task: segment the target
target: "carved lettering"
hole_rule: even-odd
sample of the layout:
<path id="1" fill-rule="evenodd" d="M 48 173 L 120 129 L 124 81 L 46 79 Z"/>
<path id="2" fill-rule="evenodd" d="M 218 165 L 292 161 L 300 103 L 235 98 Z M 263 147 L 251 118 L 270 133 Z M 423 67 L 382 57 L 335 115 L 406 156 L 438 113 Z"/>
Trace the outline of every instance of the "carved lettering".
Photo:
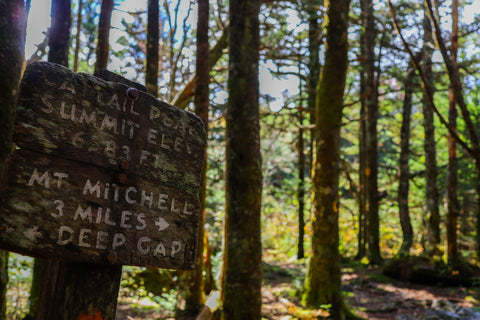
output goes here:
<path id="1" fill-rule="evenodd" d="M 86 220 L 91 223 L 92 223 L 93 219 L 92 215 L 92 211 L 91 206 L 88 206 L 84 211 L 81 205 L 78 205 L 74 216 L 74 220 L 82 220 Z"/>
<path id="2" fill-rule="evenodd" d="M 71 228 L 67 226 L 61 226 L 59 229 L 58 237 L 57 240 L 57 244 L 60 245 L 65 245 L 71 243 L 73 239 L 74 230 Z"/>
<path id="3" fill-rule="evenodd" d="M 28 185 L 31 186 L 36 182 L 37 183 L 44 186 L 44 187 L 48 189 L 50 186 L 50 176 L 48 170 L 44 172 L 40 177 L 40 175 L 37 168 L 34 168 L 34 171 L 29 180 Z"/>
<path id="4" fill-rule="evenodd" d="M 100 183 L 98 180 L 95 185 L 92 186 L 90 179 L 87 179 L 83 189 L 82 192 L 83 195 L 91 194 L 95 194 L 97 198 L 100 198 L 101 191 L 100 187 Z"/>

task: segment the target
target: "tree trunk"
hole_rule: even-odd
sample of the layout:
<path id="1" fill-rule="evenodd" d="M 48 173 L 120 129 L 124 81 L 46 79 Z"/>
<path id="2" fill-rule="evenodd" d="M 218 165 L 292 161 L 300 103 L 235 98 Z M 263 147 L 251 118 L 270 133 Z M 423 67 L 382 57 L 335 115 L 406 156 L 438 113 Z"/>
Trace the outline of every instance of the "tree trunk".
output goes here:
<path id="1" fill-rule="evenodd" d="M 476 219 L 476 236 L 477 252 L 477 256 L 480 256 L 480 174 L 477 173 L 476 191 L 477 197 Z"/>
<path id="2" fill-rule="evenodd" d="M 434 123 L 432 103 L 425 92 L 422 99 L 424 120 L 423 123 L 425 134 L 424 146 L 425 158 L 426 199 L 427 234 L 427 243 L 426 245 L 427 253 L 431 255 L 437 255 L 441 252 L 439 251 L 440 239 L 440 224 L 439 201 L 439 194 L 437 186 L 437 176 L 436 149 Z M 430 92 L 434 92 L 432 65 L 432 57 L 434 45 L 432 30 L 430 20 L 426 14 L 423 22 L 424 36 L 423 57 L 422 61 L 424 74 L 426 82 L 425 85 L 429 87 Z"/>
<path id="3" fill-rule="evenodd" d="M 209 92 L 210 69 L 209 56 L 208 29 L 209 7 L 208 0 L 198 0 L 197 38 L 196 75 L 194 100 L 195 108 L 195 112 L 201 119 L 208 134 Z M 185 282 L 185 308 L 184 315 L 187 317 L 194 317 L 200 313 L 205 302 L 204 287 L 204 256 L 206 205 L 206 198 L 207 178 L 206 174 L 207 168 L 207 158 L 205 155 L 202 173 L 202 178 L 200 192 L 201 209 L 197 246 L 196 259 L 196 265 L 194 270 L 185 273 L 181 276 Z"/>
<path id="4" fill-rule="evenodd" d="M 305 164 L 306 160 L 305 155 L 305 144 L 303 134 L 304 129 L 302 128 L 304 116 L 303 115 L 303 111 L 299 110 L 298 116 L 299 118 L 298 139 L 297 143 L 298 161 L 298 178 L 299 178 L 297 195 L 298 203 L 298 232 L 297 255 L 297 259 L 302 259 L 305 257 L 304 250 L 305 220 L 304 216 L 305 198 Z"/>
<path id="5" fill-rule="evenodd" d="M 476 130 L 466 103 L 464 97 L 462 84 L 457 64 L 453 62 L 449 55 L 447 47 L 443 38 L 442 37 L 439 23 L 435 17 L 431 0 L 425 0 L 430 18 L 432 20 L 435 27 L 435 35 L 436 41 L 446 67 L 450 83 L 450 87 L 455 98 L 456 103 L 460 110 L 464 121 L 470 144 L 469 147 L 453 130 L 449 130 L 455 138 L 458 143 L 462 143 L 462 145 L 470 155 L 474 161 L 474 164 L 478 174 L 480 175 L 480 139 Z"/>
<path id="6" fill-rule="evenodd" d="M 366 256 L 366 223 L 367 201 L 367 197 L 366 192 L 367 188 L 366 183 L 366 161 L 367 157 L 366 146 L 366 140 L 367 136 L 366 127 L 366 100 L 364 99 L 366 83 L 365 70 L 365 63 L 359 64 L 360 70 L 360 87 L 361 103 L 360 110 L 359 133 L 359 183 L 358 204 L 359 208 L 358 221 L 358 238 L 357 243 L 358 249 L 356 259 L 359 260 Z M 365 37 L 365 31 L 361 28 L 360 35 L 360 43 L 363 44 Z M 366 55 L 364 45 L 360 45 L 361 55 L 362 57 Z M 360 0 L 360 7 L 365 8 L 364 0 Z M 364 22 L 364 12 L 362 9 L 361 16 L 361 21 Z"/>
<path id="7" fill-rule="evenodd" d="M 448 153 L 447 176 L 447 216 L 446 220 L 447 230 L 447 259 L 450 264 L 456 264 L 458 261 L 457 234 L 457 219 L 459 215 L 459 205 L 457 196 L 458 182 L 458 168 L 456 154 L 456 141 L 449 133 L 448 138 Z M 452 0 L 452 28 L 450 54 L 450 58 L 454 68 L 458 68 L 457 63 L 458 39 L 458 0 Z M 449 116 L 448 114 L 449 125 L 456 130 L 457 124 L 457 114 L 455 97 L 455 93 L 452 88 L 449 88 Z"/>
<path id="8" fill-rule="evenodd" d="M 403 237 L 402 243 L 398 253 L 399 256 L 408 256 L 411 247 L 413 243 L 413 229 L 411 223 L 409 212 L 409 162 L 409 151 L 410 129 L 412 106 L 412 96 L 414 87 L 414 83 L 413 79 L 414 75 L 414 68 L 412 64 L 409 64 L 409 66 L 405 81 L 404 88 L 403 119 L 402 118 L 401 133 L 399 171 L 399 181 L 398 196 L 399 214 Z"/>
<path id="9" fill-rule="evenodd" d="M 76 27 L 75 42 L 74 60 L 73 67 L 73 71 L 76 72 L 78 71 L 78 64 L 80 48 L 80 38 L 83 22 L 83 17 L 82 13 L 83 7 L 83 0 L 78 0 L 78 7 Z"/>
<path id="10" fill-rule="evenodd" d="M 6 318 L 6 294 L 9 277 L 8 276 L 8 269 L 9 253 L 8 251 L 0 250 L 0 320 L 5 320 Z"/>
<path id="11" fill-rule="evenodd" d="M 32 281 L 30 292 L 29 301 L 28 299 L 29 309 L 28 313 L 23 320 L 31 320 L 35 319 L 37 312 L 38 303 L 41 295 L 42 285 L 42 279 L 44 274 L 45 264 L 45 260 L 36 258 L 38 259 L 34 259 L 34 264 L 33 268 Z"/>
<path id="12" fill-rule="evenodd" d="M 158 98 L 158 81 L 159 59 L 159 36 L 160 32 L 159 15 L 159 0 L 148 0 L 148 13 L 147 36 L 146 64 L 145 85 L 148 92 Z"/>
<path id="13" fill-rule="evenodd" d="M 468 142 L 459 135 L 447 122 L 433 102 L 433 93 L 429 89 L 422 70 L 418 66 L 417 60 L 415 63 L 420 74 L 424 88 L 432 107 L 437 115 L 440 121 L 447 129 L 449 133 L 455 140 L 468 154 L 472 159 L 477 173 L 480 177 L 480 139 L 473 122 L 463 94 L 463 86 L 461 82 L 458 67 L 450 58 L 446 44 L 442 37 L 440 27 L 435 15 L 431 0 L 425 0 L 428 15 L 433 22 L 435 29 L 435 35 L 436 41 L 446 67 L 450 83 L 450 87 L 455 99 L 456 104 L 459 108 L 468 134 Z M 388 0 L 389 5 L 392 13 L 395 26 L 400 36 L 405 47 L 412 59 L 415 59 L 410 47 L 400 31 L 393 6 L 390 0 Z"/>
<path id="14" fill-rule="evenodd" d="M 339 244 L 339 227 L 338 222 L 339 194 L 340 129 L 342 120 L 343 98 L 348 62 L 347 58 L 348 48 L 347 32 L 348 24 L 349 0 L 338 0 L 329 2 L 328 13 L 327 38 L 327 50 L 325 56 L 325 62 L 317 93 L 315 143 L 315 156 L 313 174 L 313 213 L 312 226 L 313 230 L 312 239 L 312 253 L 305 284 L 305 294 L 303 298 L 306 305 L 317 308 L 323 305 L 331 305 L 331 318 L 336 319 L 351 318 L 351 313 L 345 308 L 341 287 L 341 278 Z"/>
<path id="15" fill-rule="evenodd" d="M 366 174 L 365 176 L 366 168 L 366 143 L 365 145 L 366 134 L 365 117 L 366 119 L 365 108 L 365 104 L 362 99 L 360 110 L 359 135 L 359 183 L 358 204 L 359 208 L 358 221 L 358 238 L 357 242 L 358 250 L 356 257 L 357 260 L 359 260 L 366 256 L 366 186 Z M 362 82 L 361 87 L 363 87 L 363 72 L 361 75 Z"/>
<path id="16" fill-rule="evenodd" d="M 225 243 L 223 279 L 223 320 L 240 319 L 260 320 L 261 316 L 261 293 L 262 275 L 261 260 L 262 256 L 261 239 L 261 209 L 262 175 L 259 129 L 259 89 L 258 70 L 259 48 L 259 0 L 231 0 L 229 7 L 230 16 L 229 47 L 229 68 L 228 87 L 229 97 L 227 107 L 226 126 L 226 192 Z"/>
<path id="17" fill-rule="evenodd" d="M 50 39 L 49 46 L 48 61 L 60 64 L 64 66 L 68 66 L 68 49 L 70 45 L 71 12 L 71 0 L 52 0 L 51 15 L 52 19 L 49 38 Z"/>
<path id="18" fill-rule="evenodd" d="M 319 6 L 324 4 L 324 0 L 307 0 L 306 4 L 306 8 L 308 15 L 308 44 L 309 48 L 308 67 L 307 90 L 308 96 L 307 100 L 309 113 L 310 113 L 310 123 L 315 125 L 315 115 L 316 93 L 318 83 L 321 69 L 320 61 L 319 57 L 320 53 L 321 33 L 322 28 L 319 27 Z M 313 145 L 314 137 L 314 129 L 311 129 L 311 145 Z M 313 147 L 310 154 L 310 163 L 312 163 L 313 155 Z"/>
<path id="19" fill-rule="evenodd" d="M 12 150 L 11 133 L 13 126 L 13 119 L 17 100 L 18 88 L 21 76 L 21 72 L 24 61 L 25 20 L 25 8 L 23 0 L 0 0 L 0 69 L 2 73 L 0 80 L 0 172 L 2 172 L 5 159 Z M 6 289 L 8 281 L 8 252 L 0 249 L 0 320 L 6 319 Z"/>
<path id="20" fill-rule="evenodd" d="M 376 34 L 374 22 L 373 9 L 373 4 L 372 0 L 364 0 L 362 9 L 363 15 L 363 25 L 365 30 L 362 44 L 363 50 L 363 61 L 364 77 L 365 83 L 363 96 L 365 100 L 365 131 L 366 135 L 365 146 L 366 155 L 365 164 L 365 170 L 361 173 L 365 175 L 366 229 L 367 256 L 372 264 L 376 264 L 381 261 L 379 231 L 378 194 L 378 147 L 377 130 L 378 108 L 378 94 L 375 73 L 375 55 L 374 51 Z"/>
<path id="21" fill-rule="evenodd" d="M 109 37 L 111 22 L 111 18 L 114 5 L 114 0 L 103 0 L 101 8 L 100 19 L 98 29 L 98 39 L 96 51 L 95 73 L 103 69 L 106 69 L 108 64 L 109 50 Z"/>

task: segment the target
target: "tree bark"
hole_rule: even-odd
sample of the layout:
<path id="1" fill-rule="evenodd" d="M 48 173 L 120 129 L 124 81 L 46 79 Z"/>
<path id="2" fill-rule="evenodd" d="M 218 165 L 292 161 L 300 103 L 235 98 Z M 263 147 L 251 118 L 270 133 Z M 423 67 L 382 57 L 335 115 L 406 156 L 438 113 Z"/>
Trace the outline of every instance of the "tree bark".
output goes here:
<path id="1" fill-rule="evenodd" d="M 310 117 L 309 121 L 312 126 L 316 124 L 315 115 L 317 87 L 321 70 L 320 55 L 320 46 L 322 42 L 322 28 L 319 27 L 319 19 L 321 18 L 318 14 L 320 7 L 324 5 L 324 0 L 306 0 L 306 8 L 308 15 L 308 48 L 309 50 L 308 65 L 307 92 L 307 106 Z M 313 127 L 310 131 L 309 143 L 311 148 L 308 158 L 309 166 L 312 166 L 314 154 L 314 138 L 315 130 Z M 300 233 L 304 233 L 304 221 L 302 222 L 299 215 L 299 228 L 303 229 L 298 233 L 300 238 Z M 303 257 L 305 253 L 302 253 L 300 247 L 304 245 L 299 243 L 298 258 Z M 301 191 L 305 194 L 305 189 Z"/>
<path id="2" fill-rule="evenodd" d="M 412 106 L 412 96 L 414 87 L 414 83 L 413 79 L 414 75 L 414 67 L 410 62 L 404 85 L 404 92 L 403 115 L 401 129 L 401 133 L 399 171 L 399 181 L 398 196 L 399 214 L 403 237 L 402 243 L 398 253 L 399 256 L 408 256 L 411 247 L 413 243 L 413 230 L 409 213 L 409 165 L 410 129 Z"/>
<path id="3" fill-rule="evenodd" d="M 9 251 L 0 250 L 0 320 L 5 320 L 6 318 L 6 296 L 8 281 L 9 280 L 8 271 Z"/>
<path id="4" fill-rule="evenodd" d="M 478 173 L 477 175 L 476 189 L 477 199 L 476 218 L 476 234 L 477 252 L 477 256 L 480 256 L 480 176 Z"/>
<path id="5" fill-rule="evenodd" d="M 300 125 L 298 129 L 298 139 L 297 143 L 298 161 L 298 178 L 299 178 L 297 194 L 298 204 L 298 231 L 297 254 L 297 259 L 302 259 L 305 257 L 304 248 L 305 222 L 304 214 L 305 200 L 305 165 L 306 161 L 305 152 L 305 143 L 303 135 L 305 130 L 302 128 L 304 116 L 303 115 L 302 110 L 299 110 L 298 116 Z"/>
<path id="6" fill-rule="evenodd" d="M 73 67 L 73 71 L 76 72 L 78 71 L 78 64 L 80 48 L 80 38 L 83 22 L 83 17 L 82 13 L 83 7 L 83 0 L 78 0 L 78 7 L 76 27 L 75 42 L 74 60 Z"/>
<path id="7" fill-rule="evenodd" d="M 145 85 L 148 92 L 158 98 L 158 81 L 159 59 L 159 36 L 160 32 L 159 15 L 159 0 L 148 0 L 148 13 L 147 36 L 146 64 Z"/>
<path id="8" fill-rule="evenodd" d="M 109 55 L 109 36 L 111 23 L 111 19 L 112 13 L 114 6 L 114 0 L 103 0 L 101 8 L 100 19 L 98 29 L 98 38 L 96 51 L 96 55 L 95 72 L 102 70 L 107 68 Z"/>
<path id="9" fill-rule="evenodd" d="M 380 248 L 378 202 L 378 146 L 377 131 L 378 109 L 378 92 L 376 83 L 375 68 L 375 53 L 374 53 L 376 33 L 374 22 L 373 9 L 373 4 L 372 0 L 364 0 L 362 9 L 363 17 L 363 25 L 365 30 L 362 43 L 363 50 L 364 90 L 362 96 L 365 100 L 365 150 L 366 154 L 365 163 L 365 170 L 361 173 L 365 175 L 365 193 L 366 197 L 365 201 L 366 209 L 366 232 L 367 256 L 372 264 L 376 264 L 381 261 Z"/>
<path id="10" fill-rule="evenodd" d="M 423 114 L 423 123 L 425 134 L 424 146 L 425 158 L 426 202 L 427 230 L 427 240 L 426 249 L 428 254 L 433 255 L 439 254 L 440 234 L 439 191 L 438 193 L 437 180 L 438 173 L 436 159 L 436 146 L 432 102 L 424 91 L 422 98 Z M 424 75 L 426 81 L 425 85 L 429 88 L 430 92 L 434 93 L 433 75 L 432 68 L 432 58 L 434 43 L 431 25 L 428 15 L 425 15 L 423 23 L 424 34 L 423 37 L 424 42 L 422 63 Z"/>
<path id="11" fill-rule="evenodd" d="M 261 259 L 262 255 L 261 238 L 261 206 L 262 176 L 259 129 L 259 88 L 258 71 L 259 49 L 259 18 L 260 0 L 231 0 L 229 6 L 230 17 L 229 44 L 229 68 L 228 89 L 229 95 L 226 118 L 226 195 L 225 242 L 223 280 L 223 320 L 239 319 L 259 320 L 261 316 L 261 292 L 262 276 Z"/>
<path id="12" fill-rule="evenodd" d="M 329 2 L 328 13 L 327 38 L 327 50 L 325 56 L 325 62 L 317 92 L 316 115 L 315 156 L 313 172 L 313 186 L 312 253 L 305 284 L 304 304 L 317 308 L 323 305 L 331 304 L 331 318 L 336 319 L 352 318 L 352 314 L 345 308 L 341 287 L 338 214 L 339 206 L 339 171 L 340 149 L 340 133 L 343 105 L 343 98 L 348 62 L 347 56 L 348 50 L 348 43 L 347 36 L 348 24 L 349 0 L 338 0 Z"/>
<path id="13" fill-rule="evenodd" d="M 50 38 L 49 46 L 48 61 L 60 64 L 64 66 L 68 66 L 68 49 L 70 45 L 71 11 L 71 0 L 52 0 L 51 15 L 52 19 L 49 40 Z"/>
<path id="14" fill-rule="evenodd" d="M 320 58 L 319 60 L 321 39 L 321 32 L 322 28 L 319 28 L 319 6 L 323 4 L 324 0 L 307 0 L 306 4 L 306 8 L 308 15 L 308 47 L 309 51 L 308 64 L 308 68 L 309 72 L 307 80 L 307 90 L 308 96 L 307 101 L 308 109 L 310 113 L 310 123 L 315 125 L 315 115 L 316 93 L 318 83 L 321 69 Z M 313 145 L 314 128 L 311 131 L 311 144 Z M 310 156 L 311 161 L 313 157 L 313 149 Z"/>
<path id="15" fill-rule="evenodd" d="M 41 295 L 42 285 L 42 278 L 44 274 L 45 264 L 45 260 L 36 258 L 38 259 L 34 259 L 34 264 L 33 268 L 32 281 L 28 303 L 29 303 L 29 309 L 28 313 L 23 320 L 30 320 L 35 319 L 37 312 L 38 303 Z"/>
<path id="16" fill-rule="evenodd" d="M 367 157 L 366 146 L 366 140 L 367 136 L 366 127 L 366 101 L 363 97 L 366 91 L 366 81 L 364 63 L 360 63 L 360 89 L 361 97 L 359 129 L 359 185 L 358 204 L 359 208 L 358 221 L 358 238 L 357 243 L 358 249 L 356 259 L 359 260 L 366 256 L 366 223 L 367 201 L 367 197 L 366 192 L 367 188 L 366 183 L 366 161 Z M 362 28 L 360 34 L 360 40 L 361 44 L 364 44 L 365 32 Z M 365 45 L 361 45 L 360 44 L 361 55 L 362 57 L 366 55 L 365 50 Z M 364 24 L 364 10 L 362 9 L 361 14 L 361 20 Z M 365 0 L 360 0 L 360 7 L 364 8 L 365 4 L 364 5 Z"/>
<path id="17" fill-rule="evenodd" d="M 0 0 L 0 68 L 2 75 L 0 78 L 0 172 L 2 172 L 5 159 L 12 150 L 11 134 L 13 126 L 13 119 L 18 96 L 18 88 L 21 77 L 22 67 L 24 63 L 25 28 L 26 18 L 25 6 L 23 0 Z M 6 316 L 6 289 L 8 281 L 8 252 L 0 249 L 0 319 L 3 320 Z"/>
<path id="18" fill-rule="evenodd" d="M 456 141 L 449 133 L 448 138 L 448 153 L 447 176 L 447 216 L 446 220 L 447 230 L 447 259 L 450 264 L 456 264 L 458 261 L 457 232 L 457 220 L 460 212 L 457 194 L 458 184 L 458 168 L 456 154 Z M 451 62 L 456 70 L 458 67 L 457 62 L 458 40 L 458 0 L 452 0 L 452 28 L 450 54 Z M 455 95 L 453 88 L 449 88 L 449 111 L 448 118 L 450 126 L 455 129 L 457 126 L 457 115 Z"/>
<path id="19" fill-rule="evenodd" d="M 207 158 L 205 155 L 203 165 L 201 186 L 199 195 L 201 204 L 200 213 L 200 219 L 197 246 L 195 270 L 185 272 L 182 276 L 187 286 L 185 289 L 185 309 L 184 314 L 188 317 L 193 317 L 200 313 L 205 302 L 204 285 L 204 254 L 206 209 L 206 199 L 207 177 L 206 173 L 207 169 Z M 195 113 L 201 118 L 207 132 L 209 124 L 208 120 L 209 106 L 209 88 L 210 74 L 209 52 L 208 31 L 209 5 L 208 0 L 198 0 L 198 7 L 197 34 L 197 46 L 196 67 L 195 90 L 194 100 L 195 108 Z"/>

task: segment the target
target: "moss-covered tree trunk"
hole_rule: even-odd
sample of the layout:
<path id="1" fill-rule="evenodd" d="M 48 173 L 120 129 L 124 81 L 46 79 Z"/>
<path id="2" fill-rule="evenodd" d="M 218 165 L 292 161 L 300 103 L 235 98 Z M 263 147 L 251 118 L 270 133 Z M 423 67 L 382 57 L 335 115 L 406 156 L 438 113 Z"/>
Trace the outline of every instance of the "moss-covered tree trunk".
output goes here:
<path id="1" fill-rule="evenodd" d="M 207 158 L 205 155 L 202 173 L 202 178 L 200 192 L 201 209 L 197 246 L 195 269 L 184 273 L 183 277 L 185 296 L 185 316 L 195 319 L 197 315 L 201 312 L 202 307 L 205 303 L 204 284 L 204 255 L 206 207 L 206 191 L 207 185 L 206 180 Z M 198 0 L 197 40 L 196 73 L 194 95 L 195 113 L 201 118 L 208 133 L 209 91 L 210 70 L 209 53 L 208 31 L 209 5 L 208 0 Z"/>
<path id="2" fill-rule="evenodd" d="M 98 29 L 98 38 L 96 50 L 96 54 L 95 73 L 101 70 L 107 68 L 109 55 L 109 37 L 111 22 L 111 18 L 114 5 L 114 0 L 102 0 L 102 4 Z"/>
<path id="3" fill-rule="evenodd" d="M 25 8 L 23 0 L 0 0 L 0 71 L 2 75 L 0 78 L 0 172 L 2 172 L 5 159 L 12 149 L 11 136 L 13 117 L 17 99 L 19 82 L 21 77 L 21 72 L 24 61 L 24 50 Z M 0 250 L 0 320 L 6 319 L 6 291 L 8 280 L 8 252 Z"/>
<path id="4" fill-rule="evenodd" d="M 158 98 L 158 81 L 159 59 L 159 35 L 160 31 L 159 18 L 159 0 L 148 0 L 148 13 L 147 36 L 146 68 L 145 79 L 145 85 L 147 89 L 147 92 Z"/>
<path id="5" fill-rule="evenodd" d="M 422 99 L 423 111 L 424 118 L 423 123 L 425 134 L 424 146 L 425 158 L 426 199 L 427 235 L 426 251 L 430 254 L 434 255 L 439 253 L 440 237 L 440 224 L 439 201 L 439 194 L 437 186 L 437 177 L 438 173 L 436 159 L 436 152 L 435 131 L 434 127 L 432 102 L 424 92 Z M 432 65 L 432 56 L 434 47 L 434 43 L 431 24 L 427 14 L 424 16 L 423 27 L 424 33 L 423 37 L 424 43 L 422 61 L 424 76 L 426 81 L 425 85 L 429 87 L 430 92 L 434 92 Z"/>
<path id="6" fill-rule="evenodd" d="M 401 128 L 401 134 L 399 168 L 399 177 L 398 198 L 399 214 L 403 237 L 401 246 L 398 253 L 399 256 L 408 256 L 411 247 L 413 243 L 413 231 L 409 211 L 409 183 L 410 177 L 409 164 L 410 130 L 412 107 L 412 98 L 414 86 L 414 67 L 410 62 L 404 85 L 404 91 L 403 114 Z"/>
<path id="7" fill-rule="evenodd" d="M 259 128 L 259 93 L 258 70 L 259 48 L 259 0 L 231 0 L 229 5 L 230 19 L 229 44 L 229 69 L 228 88 L 229 96 L 226 117 L 226 185 L 225 247 L 224 258 L 223 283 L 223 319 L 256 320 L 261 319 L 261 289 L 262 279 L 261 258 L 262 254 L 261 243 L 261 227 L 260 220 L 262 179 Z"/>
<path id="8" fill-rule="evenodd" d="M 325 60 L 317 93 L 316 117 L 315 154 L 313 173 L 313 183 L 312 254 L 306 279 L 304 301 L 306 305 L 317 308 L 323 305 L 331 305 L 331 315 L 333 319 L 341 319 L 350 318 L 350 314 L 345 306 L 341 288 L 341 275 L 339 245 L 339 228 L 338 224 L 339 202 L 339 171 L 340 149 L 340 131 L 342 119 L 343 99 L 348 62 L 347 58 L 348 48 L 347 32 L 348 24 L 349 0 L 338 0 L 330 2 L 328 9 L 327 42 L 327 48 Z"/>

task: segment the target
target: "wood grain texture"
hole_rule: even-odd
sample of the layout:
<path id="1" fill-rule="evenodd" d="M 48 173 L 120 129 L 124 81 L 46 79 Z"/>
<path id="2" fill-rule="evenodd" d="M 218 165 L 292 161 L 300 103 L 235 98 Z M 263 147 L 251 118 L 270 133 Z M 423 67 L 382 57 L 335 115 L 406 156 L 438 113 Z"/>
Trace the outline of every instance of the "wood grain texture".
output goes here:
<path id="1" fill-rule="evenodd" d="M 202 122 L 193 113 L 189 113 L 167 104 L 146 93 L 133 89 L 137 96 L 136 100 L 128 99 L 127 92 L 131 87 L 118 83 L 104 81 L 87 74 L 78 74 L 54 64 L 39 62 L 28 67 L 23 78 L 16 120 L 16 128 L 13 138 L 20 147 L 45 153 L 106 168 L 117 169 L 121 161 L 125 160 L 129 161 L 129 172 L 170 185 L 184 185 L 198 190 L 206 140 L 205 130 Z"/>
<path id="2" fill-rule="evenodd" d="M 206 140 L 203 122 L 196 116 L 159 101 L 152 96 L 119 83 L 107 82 L 86 74 L 76 74 L 57 65 L 41 62 L 28 67 L 23 80 L 14 136 L 19 148 L 9 156 L 2 181 L 0 227 L 0 244 L 3 248 L 32 256 L 78 262 L 188 269 L 193 268 L 198 229 L 200 204 L 198 197 Z"/>

